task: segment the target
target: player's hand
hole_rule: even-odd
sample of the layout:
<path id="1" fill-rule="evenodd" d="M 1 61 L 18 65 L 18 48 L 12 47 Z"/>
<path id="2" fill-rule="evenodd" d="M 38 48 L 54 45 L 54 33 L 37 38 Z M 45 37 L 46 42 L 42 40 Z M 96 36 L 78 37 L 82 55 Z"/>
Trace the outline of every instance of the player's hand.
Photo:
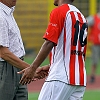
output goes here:
<path id="1" fill-rule="evenodd" d="M 48 74 L 48 71 L 46 69 L 45 71 L 43 67 L 38 67 L 40 68 L 37 68 L 35 73 L 34 76 L 34 81 L 36 81 L 36 80 L 45 78 Z"/>
<path id="2" fill-rule="evenodd" d="M 42 70 L 48 72 L 49 72 L 50 65 L 44 65 L 46 66 L 42 66 Z"/>
<path id="3" fill-rule="evenodd" d="M 33 81 L 35 81 L 39 79 L 42 79 L 48 76 L 48 72 L 49 72 L 50 65 L 46 65 L 38 68 L 37 69 L 35 73 Z"/>

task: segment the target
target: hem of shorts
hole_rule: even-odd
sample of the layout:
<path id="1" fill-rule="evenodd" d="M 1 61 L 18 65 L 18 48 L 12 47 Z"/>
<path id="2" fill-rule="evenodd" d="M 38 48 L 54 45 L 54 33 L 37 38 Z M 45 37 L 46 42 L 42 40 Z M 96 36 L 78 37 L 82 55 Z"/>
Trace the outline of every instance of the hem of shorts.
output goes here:
<path id="1" fill-rule="evenodd" d="M 58 81 L 64 83 L 68 85 L 77 86 L 82 86 L 86 87 L 86 85 L 82 85 L 76 84 L 70 84 L 66 82 L 59 80 L 45 80 L 45 82 L 47 82 Z"/>

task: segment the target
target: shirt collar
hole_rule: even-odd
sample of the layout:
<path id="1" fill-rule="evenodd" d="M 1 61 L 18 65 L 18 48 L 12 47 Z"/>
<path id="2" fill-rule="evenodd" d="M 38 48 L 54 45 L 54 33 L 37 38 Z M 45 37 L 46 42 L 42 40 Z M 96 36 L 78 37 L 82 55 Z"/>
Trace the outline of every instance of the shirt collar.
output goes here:
<path id="1" fill-rule="evenodd" d="M 0 8 L 8 15 L 9 15 L 14 12 L 15 6 L 10 8 L 4 4 L 0 2 Z"/>

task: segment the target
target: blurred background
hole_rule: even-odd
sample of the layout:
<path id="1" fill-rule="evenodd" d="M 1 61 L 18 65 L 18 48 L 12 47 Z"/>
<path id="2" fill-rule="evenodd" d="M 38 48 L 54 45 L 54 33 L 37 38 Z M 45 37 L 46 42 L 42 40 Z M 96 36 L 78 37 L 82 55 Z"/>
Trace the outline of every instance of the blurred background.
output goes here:
<path id="1" fill-rule="evenodd" d="M 29 54 L 35 52 L 33 53 L 37 53 L 44 40 L 43 41 L 42 37 L 45 32 L 46 28 L 48 24 L 48 20 L 50 11 L 54 8 L 53 3 L 54 0 L 18 0 L 17 3 L 14 14 L 16 20 L 21 31 L 21 34 L 24 42 L 25 48 L 27 53 L 25 54 Z M 79 9 L 80 9 L 80 10 L 85 16 L 86 17 L 90 15 L 92 15 L 96 13 L 100 4 L 99 5 L 100 0 L 75 0 L 73 4 Z"/>
<path id="2" fill-rule="evenodd" d="M 17 3 L 14 14 L 16 20 L 21 32 L 21 34 L 24 44 L 26 52 L 26 56 L 25 61 L 29 63 L 33 63 L 32 62 L 35 56 L 38 52 L 41 46 L 44 41 L 42 38 L 42 37 L 44 34 L 48 24 L 49 16 L 50 13 L 53 8 L 54 8 L 53 3 L 54 0 L 18 0 Z M 74 5 L 83 13 L 85 17 L 88 17 L 89 15 L 93 15 L 97 13 L 100 5 L 100 0 L 76 0 L 73 2 L 73 6 Z M 84 96 L 84 100 L 100 100 L 100 76 L 100 64 L 98 64 L 97 77 L 96 83 L 92 84 L 88 84 L 88 81 L 87 84 L 87 88 L 86 92 Z M 34 82 L 29 85 L 28 84 L 29 94 L 29 100 L 37 100 L 38 95 L 41 87 L 44 81 L 42 80 L 43 81 L 38 81 L 39 83 L 36 83 Z M 91 55 L 91 51 L 90 46 L 93 44 L 89 41 L 88 40 L 87 52 L 86 67 L 87 71 L 87 75 L 89 76 L 91 67 L 91 58 L 90 60 Z M 48 59 L 47 58 L 44 64 L 48 63 Z M 36 87 L 38 84 L 39 90 L 36 90 Z M 40 84 L 40 87 L 39 85 Z M 32 89 L 34 90 L 31 90 Z"/>

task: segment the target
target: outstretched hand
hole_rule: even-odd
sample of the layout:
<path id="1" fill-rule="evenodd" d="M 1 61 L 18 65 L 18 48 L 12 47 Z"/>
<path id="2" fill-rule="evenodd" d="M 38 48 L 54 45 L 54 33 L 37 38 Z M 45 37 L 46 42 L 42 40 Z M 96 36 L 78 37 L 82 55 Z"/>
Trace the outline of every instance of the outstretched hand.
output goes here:
<path id="1" fill-rule="evenodd" d="M 23 85 L 28 84 L 32 81 L 35 73 L 35 70 L 32 69 L 32 67 L 29 67 L 24 69 L 21 71 L 17 73 L 19 74 L 23 74 L 23 75 L 19 83 Z"/>
<path id="2" fill-rule="evenodd" d="M 20 84 L 25 85 L 23 84 L 28 84 L 32 81 L 34 80 L 41 79 L 45 78 L 48 74 L 49 66 L 43 66 L 45 67 L 40 67 L 36 69 L 36 70 L 31 67 L 29 67 L 25 69 L 21 70 L 23 71 L 18 72 L 18 74 L 23 74 L 23 75 L 20 81 Z"/>

